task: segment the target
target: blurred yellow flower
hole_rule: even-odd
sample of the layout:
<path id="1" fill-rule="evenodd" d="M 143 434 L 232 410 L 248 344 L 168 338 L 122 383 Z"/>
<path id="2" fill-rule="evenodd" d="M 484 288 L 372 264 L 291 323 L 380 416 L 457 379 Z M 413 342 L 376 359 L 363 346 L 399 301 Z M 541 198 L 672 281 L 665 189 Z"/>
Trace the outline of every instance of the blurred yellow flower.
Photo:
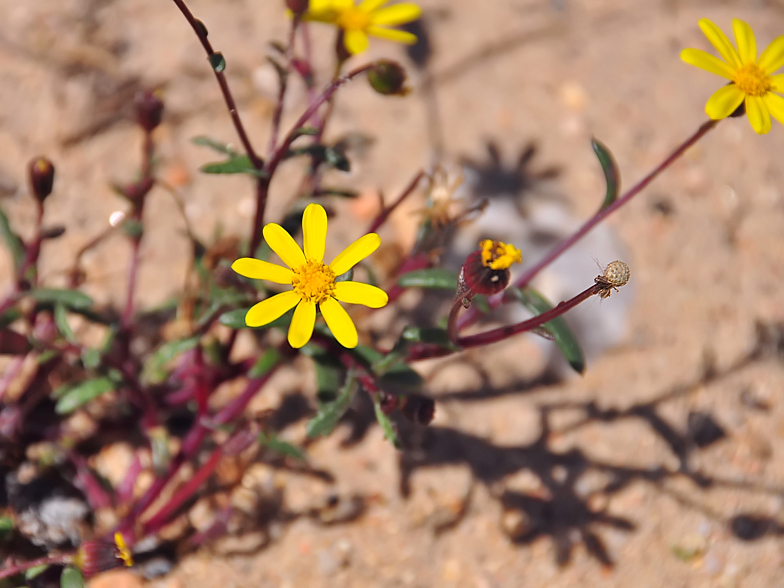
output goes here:
<path id="1" fill-rule="evenodd" d="M 349 281 L 336 281 L 337 277 L 343 275 L 359 262 L 374 252 L 380 244 L 380 237 L 374 233 L 365 235 L 350 245 L 328 265 L 323 263 L 327 229 L 327 216 L 323 206 L 311 203 L 304 211 L 302 223 L 304 252 L 297 244 L 288 232 L 276 223 L 267 224 L 262 231 L 266 242 L 288 267 L 282 266 L 251 258 L 240 258 L 232 264 L 232 270 L 245 277 L 292 285 L 293 290 L 277 294 L 256 304 L 247 311 L 244 322 L 251 327 L 259 327 L 270 323 L 296 306 L 288 333 L 289 345 L 299 349 L 310 340 L 315 324 L 317 306 L 338 342 L 346 348 L 355 348 L 359 342 L 356 327 L 347 313 L 338 301 L 378 308 L 385 306 L 389 298 L 384 291 L 372 285 Z"/>
<path id="2" fill-rule="evenodd" d="M 421 17 L 421 10 L 419 6 L 408 1 L 385 7 L 389 0 L 362 0 L 357 6 L 354 0 L 310 0 L 310 5 L 303 18 L 307 20 L 331 23 L 344 31 L 344 46 L 349 53 L 356 54 L 365 51 L 368 45 L 368 35 L 408 44 L 414 44 L 418 38 L 411 33 L 388 27 L 409 23 Z"/>
<path id="3" fill-rule="evenodd" d="M 709 19 L 700 19 L 699 25 L 711 44 L 717 49 L 723 60 L 698 49 L 684 49 L 680 55 L 684 61 L 727 79 L 731 82 L 714 93 L 706 103 L 706 112 L 710 118 L 716 120 L 725 118 L 730 115 L 743 103 L 751 125 L 758 134 L 769 133 L 771 126 L 771 115 L 784 124 L 784 98 L 773 92 L 784 92 L 784 74 L 773 75 L 784 63 L 784 36 L 777 37 L 758 58 L 755 36 L 750 26 L 740 19 L 732 19 L 737 50 L 723 32 Z"/>

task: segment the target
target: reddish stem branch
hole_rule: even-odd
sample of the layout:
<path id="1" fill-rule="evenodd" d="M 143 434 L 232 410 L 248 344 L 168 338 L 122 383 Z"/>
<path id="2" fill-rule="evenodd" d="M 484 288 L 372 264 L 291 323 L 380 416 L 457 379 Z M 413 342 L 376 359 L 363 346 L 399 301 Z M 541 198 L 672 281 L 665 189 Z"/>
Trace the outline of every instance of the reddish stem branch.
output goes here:
<path id="1" fill-rule="evenodd" d="M 72 554 L 64 554 L 66 555 L 50 556 L 44 557 L 17 564 L 8 565 L 0 569 L 0 580 L 22 573 L 34 567 L 45 565 L 67 565 L 71 563 L 73 559 Z"/>
<path id="2" fill-rule="evenodd" d="M 413 193 L 424 175 L 424 171 L 419 171 L 402 193 L 390 206 L 384 207 L 370 226 L 366 232 L 371 233 L 376 232 L 386 221 L 389 216 L 409 195 Z"/>
<path id="3" fill-rule="evenodd" d="M 698 130 L 672 152 L 665 160 L 609 206 L 598 211 L 595 215 L 585 222 L 579 230 L 552 249 L 545 257 L 519 277 L 512 285 L 518 287 L 525 287 L 539 272 L 550 264 L 608 216 L 624 205 L 645 188 L 659 175 L 680 157 L 683 153 L 711 130 L 718 124 L 719 120 L 709 120 L 701 125 Z M 482 313 L 474 308 L 463 315 L 458 322 L 458 329 L 464 328 L 476 322 Z M 504 292 L 488 299 L 488 303 L 491 309 L 495 309 L 505 301 L 510 300 Z"/>

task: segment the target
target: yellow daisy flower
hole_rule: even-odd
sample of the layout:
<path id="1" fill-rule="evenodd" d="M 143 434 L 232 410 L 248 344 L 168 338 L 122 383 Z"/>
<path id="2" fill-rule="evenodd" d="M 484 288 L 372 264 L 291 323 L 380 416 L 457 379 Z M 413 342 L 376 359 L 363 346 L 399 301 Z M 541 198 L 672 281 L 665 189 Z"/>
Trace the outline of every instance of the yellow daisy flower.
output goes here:
<path id="1" fill-rule="evenodd" d="M 323 22 L 335 25 L 344 31 L 344 46 L 349 53 L 356 54 L 365 51 L 368 45 L 368 35 L 407 44 L 414 44 L 418 38 L 411 33 L 388 27 L 409 23 L 421 17 L 421 10 L 419 6 L 408 1 L 385 7 L 389 0 L 362 0 L 357 6 L 353 0 L 311 0 L 308 10 L 303 17 L 307 20 Z"/>
<path id="2" fill-rule="evenodd" d="M 684 49 L 680 55 L 684 61 L 727 79 L 731 82 L 714 93 L 707 102 L 706 111 L 710 118 L 716 120 L 725 118 L 731 114 L 743 103 L 751 125 L 758 134 L 769 133 L 771 126 L 771 115 L 784 124 L 784 98 L 773 92 L 784 92 L 784 74 L 773 75 L 784 63 L 784 36 L 777 37 L 758 58 L 755 36 L 750 26 L 740 19 L 732 19 L 737 50 L 723 32 L 709 19 L 700 19 L 699 25 L 711 44 L 717 49 L 723 60 L 698 49 Z"/>
<path id="3" fill-rule="evenodd" d="M 288 232 L 278 224 L 270 223 L 263 228 L 263 236 L 270 247 L 288 267 L 250 258 L 237 259 L 231 266 L 234 271 L 247 278 L 267 280 L 279 284 L 290 284 L 294 289 L 273 296 L 258 303 L 247 311 L 244 322 L 251 327 L 260 327 L 273 321 L 296 306 L 288 333 L 288 341 L 293 348 L 300 348 L 310 340 L 315 324 L 317 306 L 338 342 L 346 348 L 355 348 L 358 343 L 357 331 L 350 317 L 338 301 L 378 308 L 385 306 L 389 298 L 384 291 L 372 285 L 349 281 L 336 282 L 336 278 L 348 272 L 352 267 L 375 251 L 380 246 L 380 237 L 374 233 L 367 234 L 352 243 L 328 265 L 323 262 L 327 228 L 327 216 L 323 206 L 311 203 L 304 211 L 302 223 L 304 252 L 297 244 Z"/>

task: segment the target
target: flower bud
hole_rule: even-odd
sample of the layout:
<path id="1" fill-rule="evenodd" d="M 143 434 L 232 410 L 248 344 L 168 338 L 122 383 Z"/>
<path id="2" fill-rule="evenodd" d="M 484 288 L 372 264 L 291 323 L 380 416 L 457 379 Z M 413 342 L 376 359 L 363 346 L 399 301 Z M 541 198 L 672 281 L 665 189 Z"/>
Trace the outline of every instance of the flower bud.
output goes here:
<path id="1" fill-rule="evenodd" d="M 390 95 L 405 96 L 411 91 L 410 87 L 405 86 L 407 76 L 403 67 L 399 64 L 393 61 L 387 60 L 378 60 L 367 73 L 367 77 L 370 84 L 373 89 L 380 94 L 385 95 Z"/>
<path id="2" fill-rule="evenodd" d="M 51 161 L 43 157 L 39 157 L 31 161 L 29 165 L 29 178 L 31 191 L 37 200 L 42 203 L 52 192 L 54 178 L 55 168 Z"/>
<path id="3" fill-rule="evenodd" d="M 430 398 L 420 395 L 415 394 L 402 398 L 400 409 L 402 413 L 408 420 L 421 425 L 427 425 L 431 423 L 434 417 L 435 411 L 435 402 Z"/>
<path id="4" fill-rule="evenodd" d="M 134 98 L 134 103 L 136 114 L 136 121 L 145 131 L 150 132 L 157 127 L 161 123 L 164 105 L 162 98 L 163 94 L 161 90 L 147 91 L 138 91 Z"/>
<path id="5" fill-rule="evenodd" d="M 309 5 L 309 0 L 285 0 L 286 7 L 295 15 L 299 16 L 303 14 L 308 11 Z"/>
<path id="6" fill-rule="evenodd" d="M 104 539 L 86 541 L 81 544 L 74 558 L 73 563 L 87 579 L 99 573 L 125 566 L 129 567 L 133 565 L 133 558 L 122 534 L 115 532 L 114 542 Z"/>
<path id="7" fill-rule="evenodd" d="M 502 291 L 508 285 L 510 278 L 510 272 L 509 267 L 514 263 L 520 263 L 522 259 L 521 252 L 512 245 L 498 241 L 484 240 L 479 243 L 480 249 L 469 255 L 461 270 L 460 278 L 470 290 L 475 294 L 492 295 Z"/>

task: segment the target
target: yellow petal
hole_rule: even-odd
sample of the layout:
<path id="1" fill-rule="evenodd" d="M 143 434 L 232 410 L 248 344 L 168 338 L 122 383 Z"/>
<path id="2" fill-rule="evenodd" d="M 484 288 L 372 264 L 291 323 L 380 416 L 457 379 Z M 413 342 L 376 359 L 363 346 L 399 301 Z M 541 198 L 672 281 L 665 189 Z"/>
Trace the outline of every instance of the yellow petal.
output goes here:
<path id="1" fill-rule="evenodd" d="M 300 348 L 306 344 L 311 338 L 315 323 L 316 315 L 316 307 L 315 303 L 303 300 L 295 310 L 288 333 L 288 341 L 291 346 L 296 349 Z"/>
<path id="2" fill-rule="evenodd" d="M 710 42 L 718 51 L 724 60 L 735 69 L 739 69 L 742 64 L 736 50 L 721 29 L 708 19 L 702 18 L 698 24 Z"/>
<path id="3" fill-rule="evenodd" d="M 335 297 L 340 301 L 353 304 L 361 304 L 373 308 L 380 308 L 386 305 L 388 301 L 388 295 L 381 289 L 371 285 L 357 282 L 347 281 L 335 283 Z"/>
<path id="4" fill-rule="evenodd" d="M 355 348 L 358 343 L 358 337 L 355 325 L 345 310 L 335 298 L 329 298 L 320 304 L 320 309 L 328 327 L 340 344 L 347 348 Z"/>
<path id="5" fill-rule="evenodd" d="M 380 246 L 380 239 L 378 235 L 374 233 L 370 233 L 358 239 L 350 245 L 333 260 L 329 267 L 332 269 L 336 276 L 344 274 L 360 261 L 372 254 Z"/>
<path id="6" fill-rule="evenodd" d="M 716 91 L 709 99 L 706 105 L 706 112 L 711 119 L 718 120 L 725 118 L 732 114 L 744 100 L 745 94 L 734 84 L 729 84 Z"/>
<path id="7" fill-rule="evenodd" d="M 771 115 L 784 125 L 784 98 L 778 95 L 769 92 L 762 97 Z"/>
<path id="8" fill-rule="evenodd" d="M 741 62 L 745 64 L 755 63 L 757 58 L 757 52 L 755 36 L 752 29 L 745 21 L 735 18 L 733 21 L 733 28 Z"/>
<path id="9" fill-rule="evenodd" d="M 251 258 L 240 258 L 233 263 L 231 267 L 237 273 L 245 277 L 253 279 L 265 280 L 280 284 L 291 284 L 293 273 L 290 269 L 264 261 Z"/>
<path id="10" fill-rule="evenodd" d="M 354 0 L 329 0 L 328 3 L 330 5 L 331 9 L 337 12 L 344 12 L 348 10 L 353 9 L 355 5 Z"/>
<path id="11" fill-rule="evenodd" d="M 413 34 L 408 32 L 395 29 L 390 29 L 378 26 L 371 25 L 367 29 L 368 34 L 376 37 L 410 45 L 417 43 L 417 37 Z"/>
<path id="12" fill-rule="evenodd" d="M 784 65 L 784 35 L 776 38 L 765 50 L 759 58 L 757 65 L 767 73 L 771 74 Z"/>
<path id="13" fill-rule="evenodd" d="M 421 9 L 417 4 L 405 2 L 377 10 L 371 16 L 371 21 L 373 25 L 392 26 L 408 23 L 418 19 L 423 14 Z"/>
<path id="14" fill-rule="evenodd" d="M 269 246 L 290 268 L 295 269 L 300 267 L 305 264 L 306 260 L 303 252 L 288 232 L 279 225 L 274 223 L 268 223 L 263 230 L 263 236 Z"/>
<path id="15" fill-rule="evenodd" d="M 747 96 L 745 102 L 747 115 L 752 128 L 759 134 L 765 134 L 769 132 L 771 128 L 770 114 L 766 105 L 760 97 L 754 96 Z"/>
<path id="16" fill-rule="evenodd" d="M 324 208 L 318 204 L 312 203 L 307 206 L 303 214 L 302 224 L 303 232 L 303 241 L 305 257 L 309 260 L 323 261 L 328 223 L 326 213 Z"/>
<path id="17" fill-rule="evenodd" d="M 771 89 L 776 92 L 784 92 L 784 74 L 779 74 L 771 76 Z"/>
<path id="18" fill-rule="evenodd" d="M 689 48 L 681 51 L 681 59 L 685 62 L 730 80 L 734 78 L 735 70 L 724 62 L 713 56 L 701 50 Z"/>
<path id="19" fill-rule="evenodd" d="M 359 9 L 364 12 L 369 13 L 374 11 L 381 6 L 387 3 L 390 0 L 364 0 L 359 4 Z"/>
<path id="20" fill-rule="evenodd" d="M 245 319 L 247 326 L 252 327 L 259 327 L 270 323 L 278 318 L 297 305 L 301 298 L 301 296 L 292 290 L 275 295 L 260 302 L 249 309 L 246 314 Z"/>
<path id="21" fill-rule="evenodd" d="M 352 54 L 357 54 L 365 51 L 368 45 L 368 38 L 364 31 L 360 30 L 346 30 L 344 33 L 344 45 L 348 52 Z"/>

